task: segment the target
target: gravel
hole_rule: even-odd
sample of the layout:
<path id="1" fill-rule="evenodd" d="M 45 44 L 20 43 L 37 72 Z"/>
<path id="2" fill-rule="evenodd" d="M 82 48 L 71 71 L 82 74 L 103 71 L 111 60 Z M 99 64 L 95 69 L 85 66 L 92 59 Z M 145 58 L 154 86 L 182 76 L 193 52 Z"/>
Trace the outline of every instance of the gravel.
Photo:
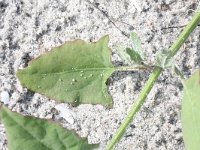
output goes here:
<path id="1" fill-rule="evenodd" d="M 95 41 L 108 33 L 110 37 L 110 41 L 109 45 L 112 49 L 112 60 L 114 65 L 131 65 L 124 62 L 117 53 L 117 46 L 127 47 L 132 45 L 129 37 L 129 33 L 134 30 L 140 36 L 145 53 L 147 57 L 146 63 L 151 64 L 155 64 L 155 56 L 157 51 L 167 49 L 172 43 L 186 24 L 191 18 L 194 12 L 200 5 L 199 0 L 146 0 L 142 1 L 138 0 L 124 0 L 120 1 L 112 0 L 107 1 L 103 0 L 46 0 L 41 1 L 37 0 L 0 0 L 0 92 L 7 91 L 10 97 L 9 108 L 18 112 L 24 115 L 29 115 L 41 118 L 52 119 L 68 129 L 73 129 L 82 137 L 88 137 L 89 143 L 101 143 L 100 149 L 105 149 L 105 146 L 119 126 L 137 97 L 149 76 L 149 72 L 145 71 L 116 72 L 110 77 L 108 85 L 109 91 L 112 96 L 114 103 L 113 109 L 109 109 L 99 105 L 92 105 L 86 104 L 74 107 L 68 104 L 60 104 L 37 93 L 34 93 L 21 86 L 16 76 L 16 71 L 27 66 L 29 61 L 34 58 L 56 46 L 60 45 L 68 40 L 81 39 L 88 41 Z M 130 126 L 122 139 L 117 146 L 115 150 L 153 150 L 157 149 L 162 150 L 184 150 L 180 117 L 181 101 L 183 88 L 181 82 L 170 69 L 163 72 L 147 99 L 147 101 Z M 186 77 L 189 77 L 194 70 L 200 67 L 200 28 L 197 28 L 192 34 L 176 57 L 175 62 Z M 7 143 L 4 126 L 0 123 L 0 150 L 7 150 Z M 69 112 L 73 114 L 73 121 L 67 121 L 61 112 L 57 111 L 58 105 L 65 107 Z"/>

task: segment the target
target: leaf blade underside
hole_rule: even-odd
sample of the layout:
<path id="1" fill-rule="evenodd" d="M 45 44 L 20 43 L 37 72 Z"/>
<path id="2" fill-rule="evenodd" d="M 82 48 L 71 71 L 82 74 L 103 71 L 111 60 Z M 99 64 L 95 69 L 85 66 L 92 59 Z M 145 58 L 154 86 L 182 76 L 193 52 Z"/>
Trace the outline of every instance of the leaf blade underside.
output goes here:
<path id="1" fill-rule="evenodd" d="M 187 149 L 190 150 L 199 150 L 200 148 L 200 105 L 200 72 L 198 71 L 196 71 L 190 78 L 184 81 L 184 93 L 182 103 L 181 117 L 183 134 L 183 138 Z"/>
<path id="2" fill-rule="evenodd" d="M 112 99 L 107 90 L 106 82 L 109 77 L 115 70 L 110 60 L 111 55 L 111 51 L 108 47 L 108 43 L 109 39 L 107 35 L 95 43 L 87 43 L 81 40 L 77 40 L 66 43 L 60 46 L 55 48 L 50 52 L 39 57 L 31 62 L 28 67 L 22 70 L 18 70 L 17 75 L 22 85 L 33 91 L 43 94 L 58 101 L 71 103 L 77 105 L 84 103 L 101 104 L 109 107 L 112 106 Z"/>
<path id="3" fill-rule="evenodd" d="M 134 32 L 133 32 L 130 34 L 131 38 L 131 39 L 133 43 L 133 48 L 126 48 L 125 52 L 126 50 L 126 52 L 129 56 L 132 61 L 137 64 L 141 64 L 145 59 L 144 51 L 143 50 L 141 45 L 141 41 L 137 34 Z"/>
<path id="4" fill-rule="evenodd" d="M 63 128 L 57 124 L 49 121 L 48 120 L 40 119 L 29 116 L 23 116 L 15 112 L 10 111 L 7 107 L 2 107 L 0 111 L 0 118 L 2 121 L 6 129 L 6 133 L 8 140 L 8 146 L 9 150 L 81 150 L 85 149 L 90 150 L 94 149 L 99 145 L 95 144 L 88 144 L 87 139 L 78 137 L 78 135 L 73 131 L 68 130 Z"/>

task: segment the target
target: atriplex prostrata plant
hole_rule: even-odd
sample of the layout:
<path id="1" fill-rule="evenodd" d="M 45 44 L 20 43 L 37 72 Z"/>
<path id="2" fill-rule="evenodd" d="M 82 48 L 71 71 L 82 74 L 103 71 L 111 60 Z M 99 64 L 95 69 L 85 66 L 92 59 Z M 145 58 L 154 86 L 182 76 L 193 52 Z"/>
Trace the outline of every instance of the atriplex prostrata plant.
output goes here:
<path id="1" fill-rule="evenodd" d="M 127 61 L 132 61 L 139 65 L 131 67 L 117 67 L 113 66 L 110 60 L 111 53 L 108 47 L 108 36 L 103 37 L 97 43 L 87 43 L 81 40 L 76 40 L 71 42 L 67 42 L 59 47 L 54 48 L 52 51 L 32 61 L 26 69 L 20 70 L 16 73 L 22 85 L 33 91 L 35 91 L 62 102 L 67 102 L 76 106 L 84 103 L 101 104 L 107 107 L 112 107 L 112 100 L 107 90 L 106 82 L 110 75 L 115 71 L 142 69 L 153 69 L 149 79 L 135 102 L 131 107 L 131 109 L 127 116 L 105 149 L 109 150 L 113 149 L 115 145 L 122 137 L 126 129 L 140 109 L 156 81 L 164 69 L 169 67 L 173 67 L 176 73 L 180 76 L 183 81 L 184 89 L 184 95 L 182 103 L 182 121 L 184 141 L 188 150 L 196 150 L 200 149 L 199 142 L 200 144 L 200 95 L 198 95 L 200 91 L 200 75 L 199 71 L 195 72 L 189 80 L 184 80 L 180 71 L 170 63 L 175 55 L 193 30 L 195 29 L 200 21 L 200 11 L 198 11 L 171 47 L 167 50 L 157 55 L 157 63 L 153 66 L 148 66 L 143 63 L 145 56 L 141 47 L 140 41 L 136 34 L 132 32 L 131 36 L 134 46 L 133 48 L 128 48 L 124 51 L 119 52 L 120 56 Z M 10 150 L 28 149 L 47 150 L 51 149 L 62 150 L 70 149 L 71 150 L 84 150 L 93 149 L 98 145 L 89 145 L 86 139 L 81 139 L 72 131 L 66 130 L 57 125 L 44 120 L 31 117 L 25 117 L 10 111 L 3 105 L 0 112 L 0 117 L 5 125 L 8 138 L 8 145 Z"/>

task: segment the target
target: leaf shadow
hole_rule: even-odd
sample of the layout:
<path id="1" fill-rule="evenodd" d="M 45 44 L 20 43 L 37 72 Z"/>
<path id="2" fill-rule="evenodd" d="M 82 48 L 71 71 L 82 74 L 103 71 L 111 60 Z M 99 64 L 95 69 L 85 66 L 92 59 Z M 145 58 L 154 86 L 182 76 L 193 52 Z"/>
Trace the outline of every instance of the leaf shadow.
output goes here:
<path id="1" fill-rule="evenodd" d="M 134 90 L 137 91 L 141 90 L 142 86 L 142 84 L 141 83 L 147 80 L 149 75 L 148 71 L 143 71 L 137 70 L 139 71 L 115 71 L 110 77 L 107 81 L 106 83 L 109 87 L 110 86 L 114 85 L 114 83 L 123 79 L 127 77 L 127 76 L 131 76 L 134 81 L 133 80 L 134 84 Z"/>

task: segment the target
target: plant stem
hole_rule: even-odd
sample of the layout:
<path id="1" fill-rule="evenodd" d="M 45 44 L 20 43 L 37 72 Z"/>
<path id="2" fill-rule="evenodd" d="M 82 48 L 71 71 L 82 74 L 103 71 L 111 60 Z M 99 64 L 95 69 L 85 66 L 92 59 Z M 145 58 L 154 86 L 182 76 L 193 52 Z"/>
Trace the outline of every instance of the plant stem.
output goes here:
<path id="1" fill-rule="evenodd" d="M 111 140 L 108 145 L 107 144 L 106 150 L 112 150 L 117 142 L 120 140 L 125 132 L 126 129 L 133 120 L 136 114 L 141 108 L 141 107 L 145 101 L 154 84 L 162 72 L 163 69 L 160 67 L 155 67 L 148 80 L 142 90 L 139 96 L 135 101 L 135 102 L 131 107 L 131 109 L 123 122 L 116 132 L 113 136 Z M 200 11 L 199 9 L 192 19 L 184 29 L 172 46 L 168 49 L 171 53 L 170 57 L 172 58 L 178 51 L 185 41 L 189 36 L 191 33 L 197 26 L 200 21 Z"/>
<path id="2" fill-rule="evenodd" d="M 173 57 L 178 51 L 183 44 L 187 39 L 189 36 L 198 25 L 200 21 L 200 8 L 195 14 L 192 19 L 184 29 L 179 36 L 177 40 L 173 43 L 169 49 L 169 52 L 170 50 L 172 55 L 170 56 Z"/>
<path id="3" fill-rule="evenodd" d="M 134 66 L 119 66 L 115 67 L 115 70 L 118 71 L 129 71 L 142 70 L 149 70 L 153 68 L 153 66 L 147 66 L 141 65 L 138 65 Z"/>

